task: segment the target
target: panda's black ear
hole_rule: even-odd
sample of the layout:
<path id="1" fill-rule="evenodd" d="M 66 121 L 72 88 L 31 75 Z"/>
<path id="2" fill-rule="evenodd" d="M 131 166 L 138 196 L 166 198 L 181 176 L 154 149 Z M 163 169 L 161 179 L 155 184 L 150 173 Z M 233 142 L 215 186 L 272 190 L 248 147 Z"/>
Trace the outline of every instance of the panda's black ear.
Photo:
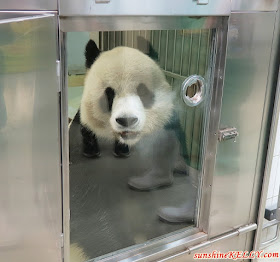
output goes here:
<path id="1" fill-rule="evenodd" d="M 147 55 L 155 61 L 158 61 L 159 56 L 158 54 L 153 47 L 149 41 L 141 36 L 138 36 L 137 39 L 137 48 L 145 54 Z"/>
<path id="2" fill-rule="evenodd" d="M 87 69 L 89 69 L 96 59 L 100 54 L 101 53 L 96 44 L 93 40 L 90 39 L 87 44 L 85 50 L 85 55 L 86 61 L 85 65 Z"/>

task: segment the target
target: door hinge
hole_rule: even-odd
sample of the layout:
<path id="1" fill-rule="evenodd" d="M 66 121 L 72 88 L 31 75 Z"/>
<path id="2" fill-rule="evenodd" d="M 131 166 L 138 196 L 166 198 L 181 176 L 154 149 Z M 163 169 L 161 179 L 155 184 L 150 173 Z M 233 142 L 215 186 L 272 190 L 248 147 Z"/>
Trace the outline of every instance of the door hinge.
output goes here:
<path id="1" fill-rule="evenodd" d="M 64 235 L 65 234 L 61 233 L 61 248 L 65 247 L 64 246 Z"/>
<path id="2" fill-rule="evenodd" d="M 64 234 L 62 233 L 61 232 L 60 239 L 61 253 L 62 261 L 64 261 Z"/>
<path id="3" fill-rule="evenodd" d="M 61 78 L 60 80 L 61 72 L 61 62 L 60 60 L 56 60 L 56 71 L 58 83 L 58 92 L 61 92 L 61 80 L 60 82 Z"/>

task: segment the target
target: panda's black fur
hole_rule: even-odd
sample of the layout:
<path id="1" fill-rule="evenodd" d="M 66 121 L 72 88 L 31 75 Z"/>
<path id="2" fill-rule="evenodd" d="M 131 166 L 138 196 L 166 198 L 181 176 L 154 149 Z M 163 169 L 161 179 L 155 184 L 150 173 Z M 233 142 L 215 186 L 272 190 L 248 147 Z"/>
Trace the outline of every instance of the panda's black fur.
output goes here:
<path id="1" fill-rule="evenodd" d="M 98 48 L 96 44 L 93 40 L 89 40 L 86 46 L 85 51 L 85 59 L 86 57 L 85 65 L 87 69 L 89 69 L 100 54 L 100 50 Z"/>

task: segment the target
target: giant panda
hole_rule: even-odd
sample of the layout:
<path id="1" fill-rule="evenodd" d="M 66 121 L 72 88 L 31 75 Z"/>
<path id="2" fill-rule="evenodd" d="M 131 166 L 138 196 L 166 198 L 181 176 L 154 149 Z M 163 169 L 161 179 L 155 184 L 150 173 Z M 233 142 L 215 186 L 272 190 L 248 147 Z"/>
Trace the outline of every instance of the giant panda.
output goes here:
<path id="1" fill-rule="evenodd" d="M 98 139 L 103 139 L 114 141 L 115 145 L 114 151 L 114 155 L 118 157 L 125 157 L 129 156 L 129 148 L 139 142 L 143 136 L 156 132 L 161 129 L 169 120 L 172 114 L 173 106 L 173 95 L 172 90 L 159 66 L 147 55 L 136 49 L 122 46 L 101 53 L 92 39 L 87 44 L 85 52 L 87 72 L 85 79 L 84 86 L 80 109 L 80 115 L 81 131 L 83 138 L 83 154 L 88 157 L 100 157 L 100 151 Z"/>
<path id="2" fill-rule="evenodd" d="M 128 157 L 132 146 L 137 146 L 140 152 L 153 162 L 150 168 L 140 176 L 132 176 L 128 182 L 129 188 L 145 191 L 149 191 L 164 186 L 170 186 L 173 182 L 173 177 L 180 145 L 174 131 L 174 100 L 175 96 L 162 71 L 155 61 L 139 50 L 122 46 L 101 53 L 94 41 L 90 40 L 87 44 L 85 51 L 87 73 L 85 79 L 79 115 L 83 145 L 83 154 L 87 157 L 100 157 L 99 139 L 104 139 L 114 143 L 114 156 L 119 157 Z M 175 218 L 169 214 L 170 209 L 160 211 L 159 216 L 164 220 L 170 222 L 186 220 L 193 217 L 193 208 L 188 207 L 178 212 L 181 219 Z"/>

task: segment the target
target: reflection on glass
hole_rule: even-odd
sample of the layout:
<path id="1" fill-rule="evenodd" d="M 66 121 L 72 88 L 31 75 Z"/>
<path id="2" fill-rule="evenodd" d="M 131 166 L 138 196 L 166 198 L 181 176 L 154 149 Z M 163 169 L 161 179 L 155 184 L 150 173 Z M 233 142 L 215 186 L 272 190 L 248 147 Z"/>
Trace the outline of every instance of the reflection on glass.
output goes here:
<path id="1" fill-rule="evenodd" d="M 199 75 L 204 78 L 209 92 L 211 69 L 212 62 L 210 58 L 214 34 L 213 30 L 167 30 L 157 31 L 98 32 L 86 45 L 85 57 L 87 70 L 84 87 L 69 87 L 69 106 L 72 112 L 75 106 L 77 112 L 69 128 L 70 144 L 71 238 L 71 255 L 84 253 L 81 262 L 166 235 L 195 224 L 199 184 L 202 170 L 204 133 L 206 126 L 205 112 L 208 107 L 210 95 L 197 106 L 191 108 L 185 104 L 181 96 L 182 83 L 189 75 Z M 197 88 L 193 88 L 190 96 L 195 96 Z M 81 102 L 77 105 L 77 96 Z"/>

